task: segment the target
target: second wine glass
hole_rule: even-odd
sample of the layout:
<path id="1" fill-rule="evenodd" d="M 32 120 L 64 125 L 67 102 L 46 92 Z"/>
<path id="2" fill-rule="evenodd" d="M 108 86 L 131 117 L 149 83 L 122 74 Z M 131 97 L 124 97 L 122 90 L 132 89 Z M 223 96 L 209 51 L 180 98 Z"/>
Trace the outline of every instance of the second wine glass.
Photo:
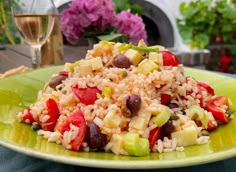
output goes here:
<path id="1" fill-rule="evenodd" d="M 58 12 L 52 0 L 44 0 L 36 1 L 38 0 L 31 1 L 21 0 L 17 6 L 12 7 L 12 11 L 14 18 L 15 23 L 18 30 L 21 36 L 31 47 L 34 52 L 31 54 L 33 54 L 32 59 L 32 68 L 35 69 L 40 67 L 41 61 L 41 49 L 42 45 L 46 42 L 52 31 L 54 25 L 55 19 L 58 14 Z"/>

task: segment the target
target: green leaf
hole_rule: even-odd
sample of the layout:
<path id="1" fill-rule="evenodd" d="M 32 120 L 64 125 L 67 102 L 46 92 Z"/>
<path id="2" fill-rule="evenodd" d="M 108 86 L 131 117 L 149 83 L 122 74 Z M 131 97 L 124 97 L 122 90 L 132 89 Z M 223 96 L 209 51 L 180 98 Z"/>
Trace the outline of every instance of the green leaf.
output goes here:
<path id="1" fill-rule="evenodd" d="M 136 4 L 134 4 L 130 6 L 131 12 L 131 13 L 136 14 L 138 14 L 140 17 L 142 14 L 142 7 Z"/>
<path id="2" fill-rule="evenodd" d="M 129 4 L 129 0 L 113 0 L 114 6 L 115 6 L 115 10 L 117 13 L 121 12 L 121 11 L 126 9 L 126 5 Z"/>
<path id="3" fill-rule="evenodd" d="M 116 41 L 125 42 L 126 40 L 126 36 L 123 34 L 113 33 L 112 31 L 112 33 L 105 35 L 103 35 L 97 36 L 97 39 L 100 40 L 112 41 Z"/>

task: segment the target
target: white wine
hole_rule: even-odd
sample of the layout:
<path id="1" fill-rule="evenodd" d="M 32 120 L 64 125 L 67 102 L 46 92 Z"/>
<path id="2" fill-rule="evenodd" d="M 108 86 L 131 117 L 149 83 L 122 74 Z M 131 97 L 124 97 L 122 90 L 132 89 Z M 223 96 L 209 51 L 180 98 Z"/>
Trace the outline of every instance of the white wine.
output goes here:
<path id="1" fill-rule="evenodd" d="M 44 44 L 45 42 L 49 36 L 53 28 L 55 20 L 55 15 L 43 14 L 15 14 L 14 17 L 15 22 L 18 30 L 23 38 L 32 46 L 38 46 Z"/>

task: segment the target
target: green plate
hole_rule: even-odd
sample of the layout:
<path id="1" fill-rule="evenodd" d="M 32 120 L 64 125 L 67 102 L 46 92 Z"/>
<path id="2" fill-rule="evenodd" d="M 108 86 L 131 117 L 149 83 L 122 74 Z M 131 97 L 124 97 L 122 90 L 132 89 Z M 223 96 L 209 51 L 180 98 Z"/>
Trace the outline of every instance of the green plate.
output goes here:
<path id="1" fill-rule="evenodd" d="M 136 169 L 161 168 L 181 167 L 186 166 L 201 164 L 217 161 L 232 157 L 236 155 L 236 120 L 232 120 L 228 125 L 218 127 L 215 131 L 210 134 L 211 141 L 207 144 L 201 145 L 197 145 L 186 147 L 184 151 L 180 152 L 162 153 L 151 153 L 150 156 L 142 157 L 134 157 L 115 155 L 111 153 L 95 152 L 88 153 L 82 152 L 76 152 L 64 149 L 63 146 L 48 142 L 40 136 L 37 136 L 36 132 L 32 131 L 30 126 L 16 121 L 16 114 L 31 103 L 35 101 L 38 90 L 42 88 L 45 82 L 50 78 L 51 74 L 59 71 L 62 67 L 54 67 L 46 68 L 13 76 L 0 81 L 0 145 L 16 151 L 25 154 L 35 157 L 68 164 L 79 165 L 93 167 L 113 168 Z M 236 102 L 236 80 L 234 79 L 210 72 L 188 68 L 186 68 L 186 75 L 194 76 L 196 79 L 209 82 L 209 84 L 215 88 L 216 94 L 228 96 L 235 104 Z"/>

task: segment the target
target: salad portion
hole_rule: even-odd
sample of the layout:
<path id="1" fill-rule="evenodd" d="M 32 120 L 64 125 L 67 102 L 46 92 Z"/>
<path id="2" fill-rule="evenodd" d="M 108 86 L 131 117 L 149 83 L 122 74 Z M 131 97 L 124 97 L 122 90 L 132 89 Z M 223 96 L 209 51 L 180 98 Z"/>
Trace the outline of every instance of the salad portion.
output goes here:
<path id="1" fill-rule="evenodd" d="M 190 76 L 186 76 L 184 70 L 183 65 L 178 63 L 178 58 L 172 53 L 163 47 L 159 46 L 148 46 L 141 40 L 137 46 L 131 44 L 102 41 L 94 45 L 93 49 L 88 51 L 85 58 L 73 63 L 66 63 L 61 71 L 53 75 L 42 90 L 39 91 L 37 100 L 29 107 L 18 113 L 17 117 L 19 121 L 32 125 L 32 129 L 50 142 L 54 142 L 61 145 L 67 149 L 71 149 L 75 151 L 101 151 L 112 152 L 116 154 L 135 156 L 146 156 L 153 152 L 160 152 L 183 151 L 186 146 L 208 143 L 210 138 L 209 133 L 216 129 L 220 125 L 224 125 L 230 122 L 233 117 L 230 111 L 229 99 L 225 96 L 216 95 L 214 89 L 207 83 L 203 81 L 198 81 Z"/>

